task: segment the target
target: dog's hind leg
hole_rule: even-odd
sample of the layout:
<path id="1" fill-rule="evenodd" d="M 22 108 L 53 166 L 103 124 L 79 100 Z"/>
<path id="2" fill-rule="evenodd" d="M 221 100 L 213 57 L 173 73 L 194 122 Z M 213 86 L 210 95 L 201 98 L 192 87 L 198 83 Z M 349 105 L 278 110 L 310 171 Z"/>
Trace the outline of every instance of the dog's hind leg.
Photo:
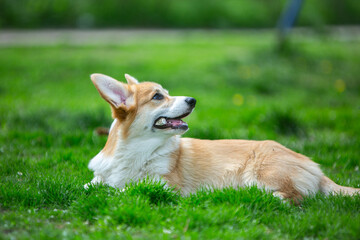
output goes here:
<path id="1" fill-rule="evenodd" d="M 289 203 L 297 205 L 300 204 L 301 199 L 302 201 L 302 196 L 299 194 L 289 194 L 285 192 L 279 191 L 274 191 L 273 194 L 273 196 L 280 198 L 284 203 Z"/>

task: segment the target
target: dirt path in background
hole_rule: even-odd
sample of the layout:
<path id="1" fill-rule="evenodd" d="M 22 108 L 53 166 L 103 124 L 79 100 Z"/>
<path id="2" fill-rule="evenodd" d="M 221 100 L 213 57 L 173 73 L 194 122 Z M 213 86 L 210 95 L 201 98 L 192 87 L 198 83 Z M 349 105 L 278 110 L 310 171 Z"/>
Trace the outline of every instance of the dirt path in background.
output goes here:
<path id="1" fill-rule="evenodd" d="M 233 30 L 204 30 L 200 29 L 188 30 L 120 30 L 116 29 L 104 30 L 55 30 L 52 29 L 48 30 L 0 30 L 0 47 L 15 46 L 37 46 L 68 45 L 102 45 L 106 44 L 117 45 L 117 44 L 121 45 L 128 42 L 136 41 L 140 41 L 144 39 L 173 39 L 201 34 L 209 34 L 220 35 L 226 33 L 252 34 L 269 33 L 275 34 L 276 29 L 255 29 Z M 325 30 L 325 35 L 342 41 L 347 41 L 360 40 L 360 26 L 355 26 L 347 27 L 330 27 Z M 320 34 L 309 28 L 296 28 L 292 30 L 292 35 L 300 35 L 298 36 Z"/>

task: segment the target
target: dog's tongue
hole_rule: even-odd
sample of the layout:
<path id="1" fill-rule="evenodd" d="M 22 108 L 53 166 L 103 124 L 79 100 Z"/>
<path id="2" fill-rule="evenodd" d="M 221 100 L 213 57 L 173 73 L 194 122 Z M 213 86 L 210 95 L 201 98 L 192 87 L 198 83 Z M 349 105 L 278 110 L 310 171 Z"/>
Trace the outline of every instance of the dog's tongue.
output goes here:
<path id="1" fill-rule="evenodd" d="M 180 119 L 167 119 L 167 123 L 170 124 L 172 128 L 186 128 L 188 127 L 187 123 L 183 121 Z"/>
<path id="2" fill-rule="evenodd" d="M 171 125 L 176 127 L 177 126 L 183 125 L 185 123 L 180 119 L 168 119 L 167 122 L 171 124 Z"/>

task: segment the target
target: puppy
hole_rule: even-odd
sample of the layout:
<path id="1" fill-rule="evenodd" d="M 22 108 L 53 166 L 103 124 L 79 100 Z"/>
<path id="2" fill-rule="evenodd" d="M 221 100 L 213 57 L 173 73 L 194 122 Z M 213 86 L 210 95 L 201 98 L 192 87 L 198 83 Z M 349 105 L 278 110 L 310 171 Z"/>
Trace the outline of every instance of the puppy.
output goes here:
<path id="1" fill-rule="evenodd" d="M 166 181 L 167 185 L 175 187 L 184 195 L 191 193 L 202 187 L 208 188 L 241 187 L 254 185 L 272 192 L 275 196 L 297 202 L 305 196 L 321 192 L 327 195 L 332 193 L 350 195 L 360 192 L 360 189 L 339 186 L 323 174 L 318 165 L 307 157 L 292 151 L 274 141 L 226 140 L 204 140 L 179 137 L 188 130 L 188 125 L 182 119 L 189 115 L 194 109 L 196 102 L 194 98 L 181 96 L 173 97 L 169 95 L 168 91 L 158 84 L 150 82 L 139 83 L 136 79 L 125 73 L 127 84 L 118 81 L 108 76 L 100 74 L 92 74 L 91 79 L 101 96 L 110 104 L 114 120 L 111 126 L 105 147 L 90 161 L 89 168 L 94 171 L 94 179 L 88 184 L 94 184 L 102 182 L 111 186 L 122 189 L 130 181 L 137 181 L 147 176 L 162 181 Z"/>

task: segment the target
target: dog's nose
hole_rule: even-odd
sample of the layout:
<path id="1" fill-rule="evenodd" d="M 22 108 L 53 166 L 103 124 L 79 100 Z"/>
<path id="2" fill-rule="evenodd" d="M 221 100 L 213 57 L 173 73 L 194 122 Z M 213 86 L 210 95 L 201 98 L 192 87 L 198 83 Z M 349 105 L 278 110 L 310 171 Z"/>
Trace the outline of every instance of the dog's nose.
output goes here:
<path id="1" fill-rule="evenodd" d="M 195 107 L 196 103 L 196 99 L 194 98 L 189 97 L 185 99 L 185 102 L 189 104 L 190 107 Z"/>

